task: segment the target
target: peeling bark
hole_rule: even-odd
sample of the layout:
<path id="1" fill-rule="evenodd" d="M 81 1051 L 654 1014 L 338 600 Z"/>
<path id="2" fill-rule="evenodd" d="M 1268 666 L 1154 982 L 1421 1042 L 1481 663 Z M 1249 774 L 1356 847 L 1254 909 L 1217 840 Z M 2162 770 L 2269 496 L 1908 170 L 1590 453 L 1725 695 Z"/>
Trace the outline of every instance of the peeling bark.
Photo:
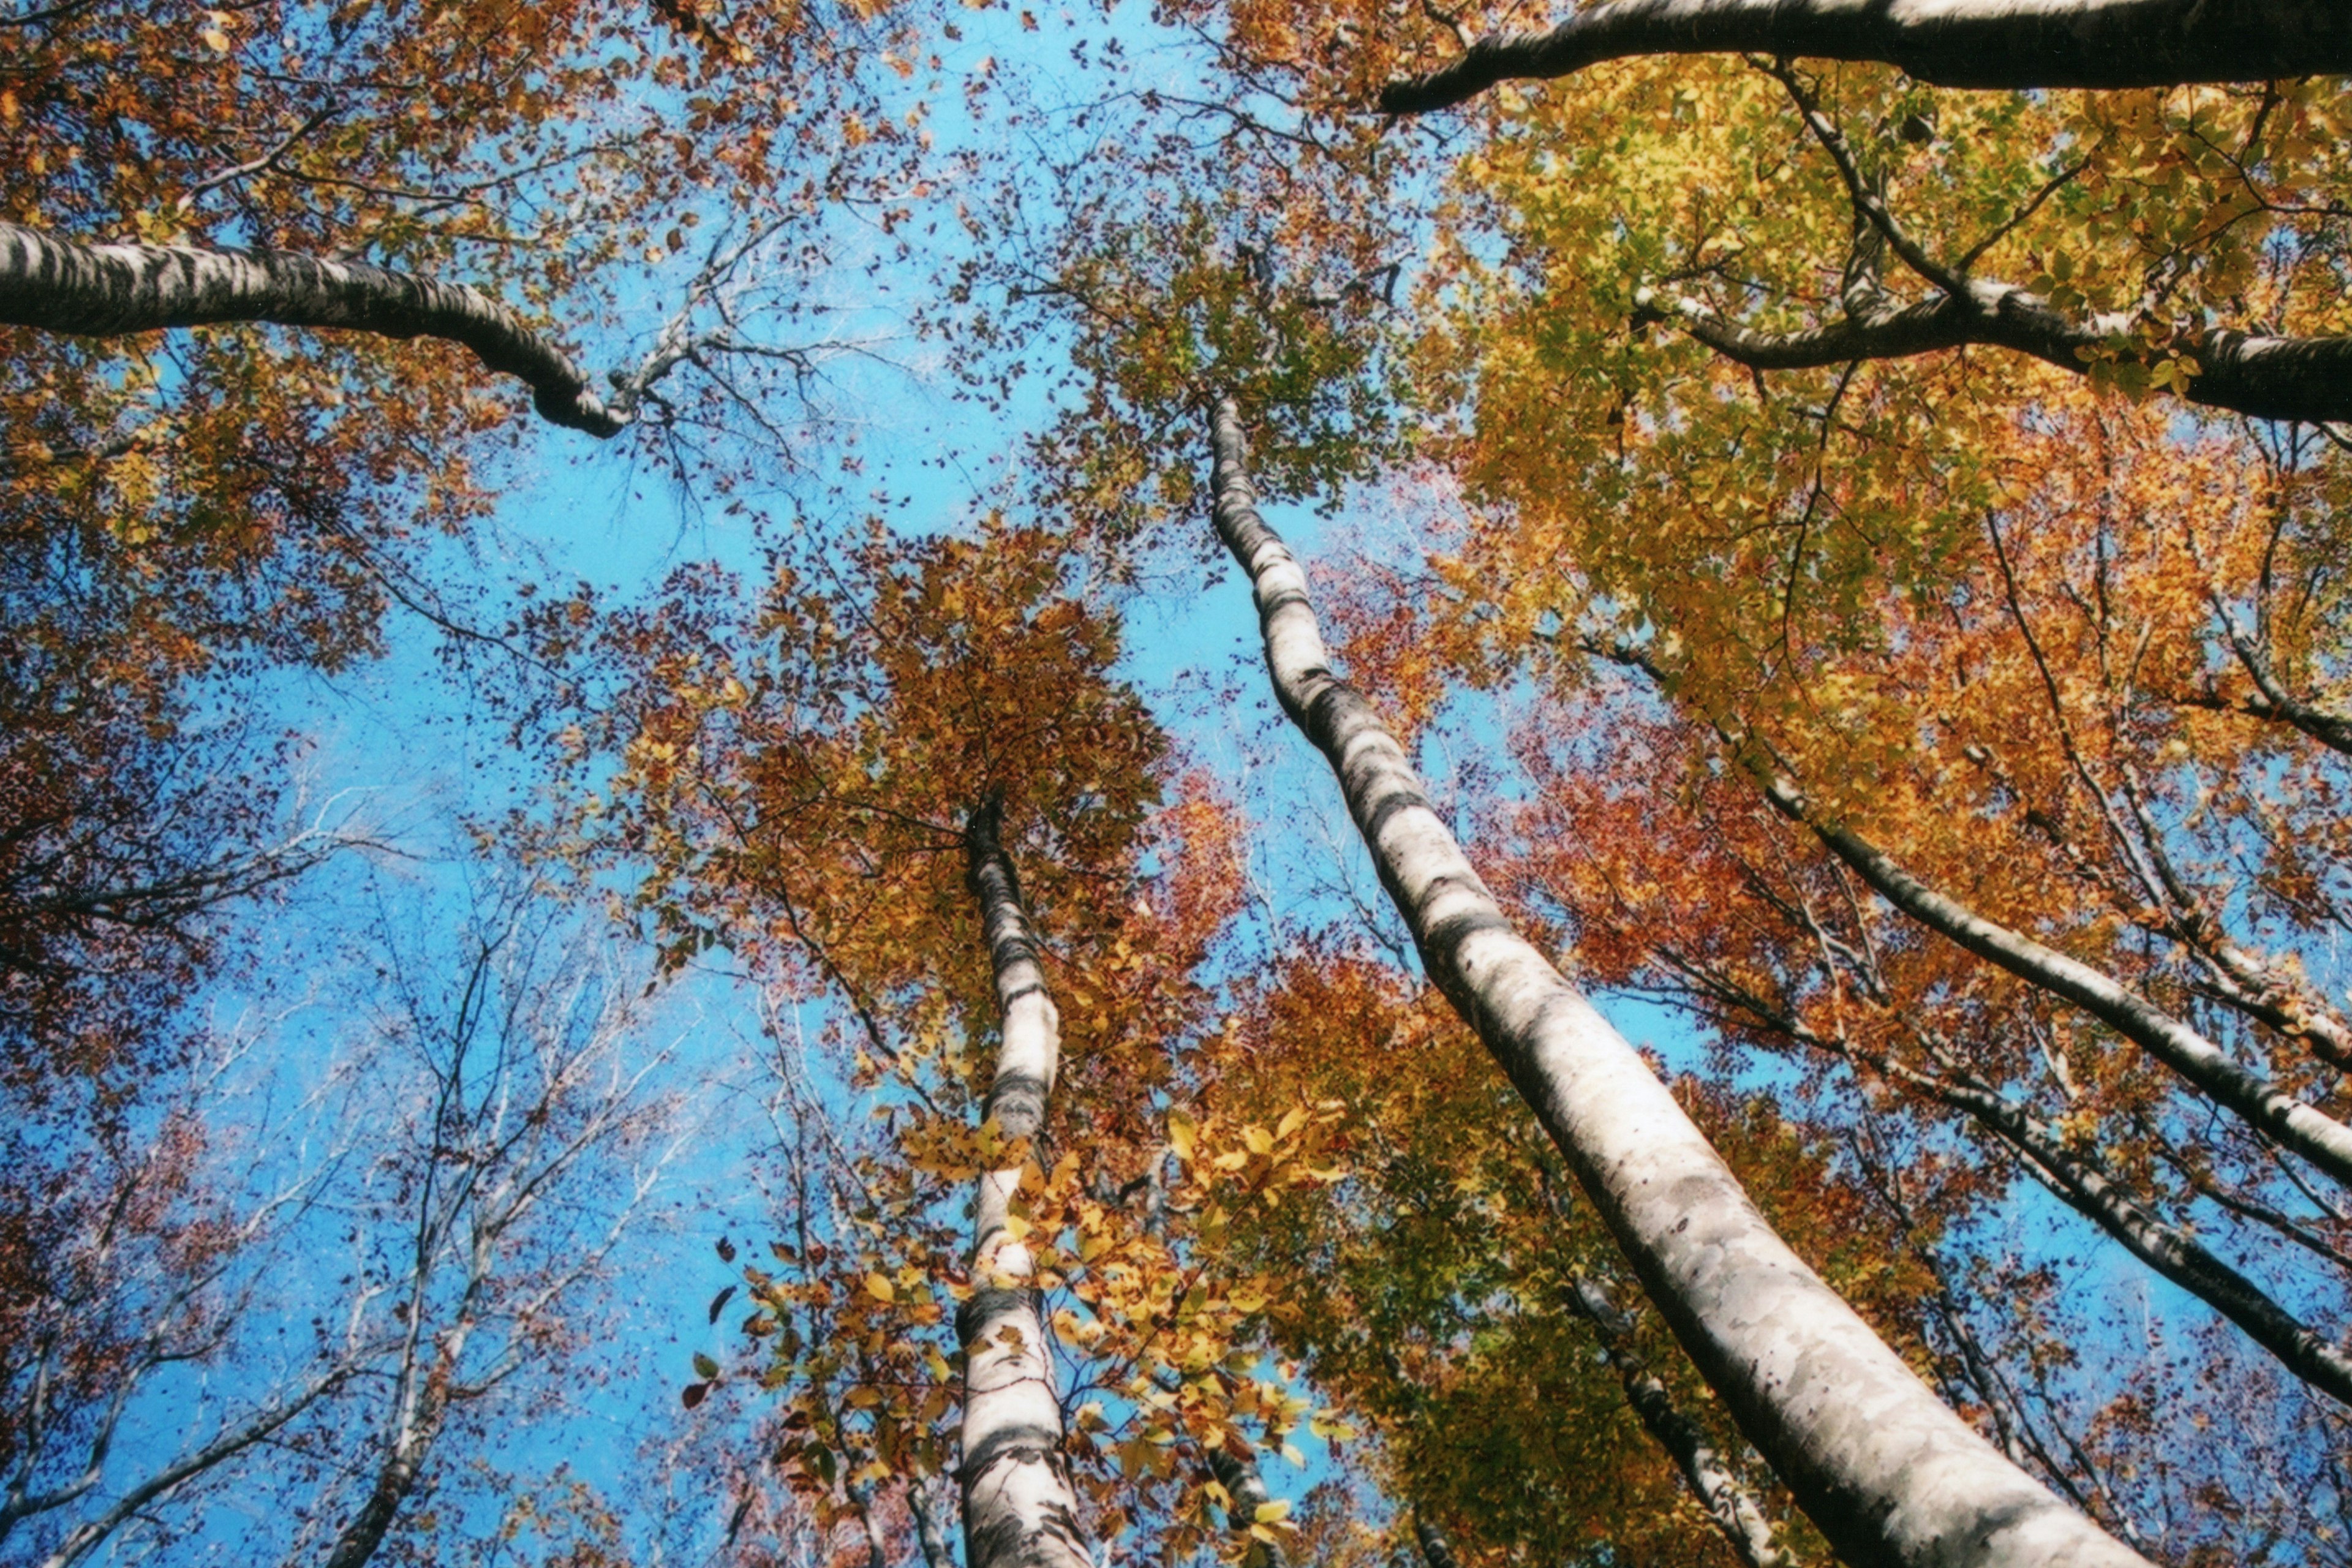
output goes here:
<path id="1" fill-rule="evenodd" d="M 1329 761 L 1387 890 L 1410 926 L 1430 977 L 1487 1046 L 1559 1148 L 1694 1363 L 1835 1548 L 1852 1562 L 1920 1565 L 2119 1565 L 2144 1562 L 2021 1471 L 1950 1411 L 1780 1238 L 1644 1061 L 1511 925 L 1426 798 L 1402 750 L 1362 695 L 1333 675 L 1300 567 L 1256 510 L 1237 408 L 1225 397 L 1214 411 L 1213 489 L 1217 532 L 1253 582 L 1271 676 L 1282 707 Z"/>
<path id="2" fill-rule="evenodd" d="M 976 1193 L 971 1295 L 957 1311 L 957 1332 L 966 1358 L 961 1474 L 967 1568 L 1093 1568 L 1063 1452 L 1064 1431 L 1047 1332 L 1034 1287 L 1033 1254 L 1006 1224 L 1022 1173 L 1018 1164 L 982 1173 Z M 992 797 L 971 813 L 965 833 L 971 886 L 980 906 L 1000 1009 L 1000 1050 L 982 1113 L 1008 1141 L 1034 1139 L 1041 1129 L 1058 1068 L 1058 1015 L 1049 996 L 1010 860 L 1000 844 L 1001 802 Z"/>
<path id="3" fill-rule="evenodd" d="M 1456 60 L 1433 72 L 1389 83 L 1378 105 L 1387 114 L 1418 114 L 1458 105 L 1505 80 L 1559 79 L 1602 61 L 1644 56 L 1741 52 L 1892 64 L 1924 83 L 1970 89 L 2124 88 L 2262 79 L 2352 71 L 2352 11 L 2336 0 L 1613 0 L 1582 6 L 1548 30 L 1510 32 L 1477 40 Z"/>
<path id="4" fill-rule="evenodd" d="M 2263 1078 L 2229 1057 L 2200 1032 L 2150 1004 L 2106 974 L 1986 918 L 1919 881 L 1874 845 L 1848 828 L 1822 825 L 1808 816 L 1803 800 L 1787 783 L 1773 779 L 1765 784 L 1766 797 L 1777 810 L 1811 828 L 1823 845 L 1898 909 L 1961 947 L 2046 992 L 2072 1002 L 2144 1049 L 2217 1103 L 2338 1181 L 2352 1184 L 2352 1129 L 2272 1087 Z"/>
<path id="5" fill-rule="evenodd" d="M 604 438 L 627 427 L 630 413 L 600 398 L 579 364 L 514 310 L 477 289 L 368 265 L 275 251 L 119 244 L 87 245 L 60 240 L 13 224 L 0 223 L 0 322 L 74 335 L 111 336 L 173 328 L 239 322 L 352 330 L 396 339 L 433 337 L 467 346 L 491 371 L 518 377 L 531 387 L 537 412 L 553 424 Z"/>

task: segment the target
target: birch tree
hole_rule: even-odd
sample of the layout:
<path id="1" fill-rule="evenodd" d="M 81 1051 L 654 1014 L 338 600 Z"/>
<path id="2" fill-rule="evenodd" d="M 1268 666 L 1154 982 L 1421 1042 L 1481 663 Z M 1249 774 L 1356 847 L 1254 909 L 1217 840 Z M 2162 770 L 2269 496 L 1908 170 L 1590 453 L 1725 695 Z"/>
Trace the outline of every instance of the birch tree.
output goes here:
<path id="1" fill-rule="evenodd" d="M 1244 468 L 1239 411 L 1223 398 L 1213 417 L 1217 531 L 1254 584 L 1273 680 L 1284 709 L 1326 755 L 1433 982 L 1466 1017 L 1536 1112 L 1694 1361 L 1817 1524 L 1842 1552 L 1894 1561 L 2138 1561 L 2011 1464 L 1939 1402 L 1861 1320 L 1785 1247 L 1642 1059 L 1511 926 L 1432 810 L 1403 756 L 1361 695 L 1332 675 L 1298 565 L 1260 517 Z"/>
<path id="2" fill-rule="evenodd" d="M 1239 1222 L 1256 1267 L 1318 1281 L 1273 1321 L 1274 1335 L 1372 1447 L 1349 1466 L 1376 1471 L 1391 1503 L 1424 1526 L 1442 1520 L 1452 1554 L 1476 1560 L 1538 1551 L 1651 1564 L 1719 1561 L 1719 1539 L 1745 1562 L 1799 1562 L 1827 1552 L 1719 1415 L 1655 1321 L 1620 1306 L 1612 1246 L 1539 1132 L 1512 1112 L 1510 1090 L 1480 1069 L 1479 1047 L 1435 995 L 1332 931 L 1297 948 L 1248 989 L 1231 1093 L 1262 1105 L 1339 1099 L 1351 1110 L 1342 1179 L 1251 1210 Z M 1855 1223 L 1858 1206 L 1792 1125 L 1684 1078 L 1674 1086 L 1802 1252 L 1906 1350 L 1918 1344 L 1908 1292 L 1916 1281 L 1885 1227 Z"/>
<path id="3" fill-rule="evenodd" d="M 498 1422 L 525 1420 L 523 1394 L 590 1372 L 575 1360 L 602 1273 L 674 1149 L 664 1141 L 672 1108 L 647 1089 L 666 1054 L 645 1047 L 635 993 L 584 951 L 555 952 L 566 933 L 541 903 L 500 910 L 455 969 L 385 956 L 396 976 L 386 1014 L 368 1020 L 335 1069 L 305 1087 L 278 1055 L 279 1035 L 309 1021 L 301 1006 L 205 1063 L 195 1098 L 162 1121 L 153 1141 L 88 1211 L 88 1235 L 41 1252 L 48 1291 L 26 1306 L 25 1355 L 6 1367 L 15 1424 L 4 1510 L 11 1560 L 62 1568 L 134 1548 L 171 1553 L 187 1544 L 235 1539 L 255 1555 L 364 1563 L 398 1537 L 417 1497 L 438 1490 L 455 1510 Z M 285 1102 L 291 1111 L 240 1146 L 230 1128 L 252 1105 Z M 515 929 L 526 906 L 540 915 L 540 930 Z M 269 1503 L 240 1521 L 240 1498 Z"/>
<path id="4" fill-rule="evenodd" d="M 152 1130 L 98 1132 L 27 1117 L 11 1135 L 14 1179 L 34 1192 L 10 1193 L 9 1353 L 0 1370 L 9 1410 L 5 1490 L 0 1490 L 0 1544 L 33 1541 L 32 1560 L 75 1561 L 127 1521 L 250 1461 L 253 1451 L 364 1373 L 378 1345 L 362 1331 L 338 1337 L 292 1365 L 239 1364 L 226 1397 L 193 1409 L 158 1455 L 142 1426 L 156 1394 L 187 1366 L 234 1365 L 229 1352 L 267 1316 L 267 1261 L 280 1255 L 334 1173 L 334 1151 L 271 1163 L 259 1182 L 235 1182 L 239 1136 L 226 1126 L 255 1109 L 244 1070 L 269 1031 L 250 1026 L 209 1037 L 171 1089 L 152 1099 Z M 266 1123 L 245 1130 L 247 1153 L 282 1130 Z"/>
<path id="5" fill-rule="evenodd" d="M 964 1354 L 964 1393 L 960 1447 L 966 1563 L 972 1568 L 1050 1564 L 1085 1568 L 1093 1562 L 1062 1453 L 1064 1436 L 1050 1338 L 1038 1302 L 1028 1220 L 1015 1206 L 1023 1170 L 1019 1162 L 982 1173 L 973 1205 L 972 1292 L 957 1310 L 957 1336 Z M 999 1045 L 982 1112 L 984 1140 L 990 1128 L 1011 1152 L 1024 1153 L 1045 1125 L 1059 1066 L 1059 1023 L 1001 835 L 1002 802 L 992 798 L 972 810 L 965 827 L 970 881 L 980 908 L 999 1007 Z"/>
<path id="6" fill-rule="evenodd" d="M 2187 439 L 2156 410 L 2119 410 L 2063 383 L 2037 419 L 2011 435 L 2019 485 L 1921 595 L 1853 600 L 1871 630 L 1849 640 L 1826 581 L 1780 579 L 1737 611 L 1743 574 L 1697 563 L 1740 538 L 1717 531 L 1675 574 L 1645 578 L 1648 631 L 1571 584 L 1559 598 L 1520 572 L 1529 518 L 1464 525 L 1481 542 L 1395 573 L 1359 639 L 1363 664 L 1412 691 L 1443 686 L 1429 662 L 1494 679 L 1496 650 L 1527 639 L 1507 668 L 1543 671 L 1546 693 L 1512 747 L 1527 804 L 1486 819 L 1511 845 L 1497 886 L 1542 914 L 1594 982 L 1674 998 L 1738 1042 L 1811 1064 L 1803 1114 L 1837 1126 L 1888 1095 L 1908 1109 L 1894 1161 L 1948 1162 L 1964 1226 L 2046 1191 L 2101 1237 L 2067 1243 L 2085 1268 L 2148 1268 L 2210 1305 L 2191 1378 L 2165 1389 L 2174 1420 L 2219 1402 L 2282 1474 L 2322 1450 L 2341 1375 L 2328 1364 L 2344 1303 L 2336 1183 L 2137 1044 L 2138 1026 L 2056 975 L 2096 969 L 2101 994 L 2194 1026 L 2240 1082 L 2334 1109 L 2334 966 L 2325 903 L 2272 907 L 2271 872 L 2227 846 L 2258 837 L 2298 879 L 2339 858 L 2339 833 L 2303 802 L 2336 796 L 2340 754 L 2267 706 L 2227 637 L 2265 625 L 2314 693 L 2333 689 L 2337 621 L 2312 542 L 2331 533 L 2324 479 L 2242 438 Z M 2149 1553 L 2208 1550 L 2246 1510 L 2294 1536 L 2333 1527 L 2218 1455 L 2185 1453 L 2146 1471 L 2054 1440 L 2091 1419 L 2011 1408 L 2042 1398 L 2043 1356 L 1972 1352 L 1956 1330 L 1950 1384 L 2006 1447 Z M 1524 585 L 1500 611 L 1461 594 L 1470 562 Z M 1824 795 L 1780 826 L 1797 772 Z M 2124 1400 L 2110 1418 L 2118 1435 L 2145 1429 L 2146 1407 Z M 2033 1272 L 2012 1244 L 1969 1266 Z M 2102 1338 L 2063 1353 L 2097 1366 Z M 2082 1376 L 2090 1410 L 2108 1372 Z M 2094 1263 L 2104 1245 L 2137 1261 Z"/>
<path id="7" fill-rule="evenodd" d="M 373 1559 L 427 1478 L 446 1433 L 547 1354 L 561 1324 L 635 1220 L 676 1149 L 664 1126 L 671 1109 L 647 1089 L 667 1053 L 631 1048 L 638 1025 L 622 987 L 584 954 L 568 963 L 543 951 L 518 911 L 499 911 L 473 933 L 473 953 L 451 974 L 407 991 L 403 1012 L 383 1021 L 389 1045 L 404 1055 L 412 1146 L 387 1152 L 378 1176 L 389 1199 L 371 1215 L 383 1228 L 360 1265 L 363 1290 L 384 1298 L 381 1331 L 389 1343 L 367 1405 L 351 1409 L 357 1500 L 313 1516 L 334 1523 L 317 1549 L 331 1568 L 354 1568 Z"/>

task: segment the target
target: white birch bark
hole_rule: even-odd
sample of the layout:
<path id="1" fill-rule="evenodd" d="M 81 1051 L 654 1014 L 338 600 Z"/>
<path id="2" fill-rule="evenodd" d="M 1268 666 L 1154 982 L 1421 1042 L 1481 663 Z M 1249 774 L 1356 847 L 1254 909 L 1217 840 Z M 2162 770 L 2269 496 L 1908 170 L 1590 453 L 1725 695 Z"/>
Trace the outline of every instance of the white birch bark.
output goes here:
<path id="1" fill-rule="evenodd" d="M 1584 4 L 1548 30 L 1503 33 L 1477 40 L 1461 57 L 1436 71 L 1388 84 L 1379 107 L 1391 115 L 1425 112 L 1460 104 L 1504 80 L 1561 78 L 1602 61 L 1643 56 L 1730 52 L 1887 63 L 1927 83 L 1974 89 L 2119 88 L 2263 79 L 2352 70 L 2352 10 L 2338 0 L 1613 0 Z"/>
<path id="2" fill-rule="evenodd" d="M 909 1480 L 906 1488 L 907 1503 L 914 1523 L 918 1545 L 926 1568 L 957 1568 L 936 1506 L 929 1492 L 929 1480 L 926 1479 Z"/>
<path id="3" fill-rule="evenodd" d="M 961 1477 L 967 1568 L 1092 1568 L 1063 1451 L 1064 1431 L 1050 1345 L 1036 1291 L 1033 1254 L 1008 1222 L 1022 1171 L 1016 1164 L 982 1173 L 976 1189 L 971 1298 L 958 1310 L 957 1330 L 966 1357 Z M 1000 1049 L 982 1113 L 1007 1140 L 1033 1140 L 1041 1130 L 1058 1068 L 1058 1023 L 1013 871 L 999 838 L 1001 804 L 992 798 L 972 812 L 965 833 L 971 886 L 980 906 L 1000 1010 Z"/>
<path id="4" fill-rule="evenodd" d="M 1428 801 L 1405 756 L 1362 695 L 1333 675 L 1300 566 L 1256 511 L 1237 409 L 1226 397 L 1214 411 L 1213 485 L 1217 531 L 1254 584 L 1270 671 L 1282 707 L 1329 760 L 1385 887 L 1411 929 L 1430 977 L 1479 1035 L 1558 1146 L 1693 1362 L 1828 1539 L 1849 1562 L 1911 1565 L 2121 1565 L 2144 1562 L 2016 1468 L 1947 1407 L 1772 1231 L 1727 1167 L 1638 1054 L 1509 922 Z"/>
<path id="5" fill-rule="evenodd" d="M 88 245 L 61 240 L 19 226 L 0 222 L 0 322 L 68 334 L 103 336 L 211 324 L 257 322 L 294 327 L 349 329 L 397 339 L 423 336 L 450 341 L 470 349 L 491 371 L 516 376 L 530 385 L 539 415 L 557 425 L 607 438 L 627 426 L 629 415 L 598 396 L 579 363 L 509 307 L 476 289 L 364 264 L 273 251 L 127 244 Z"/>
<path id="6" fill-rule="evenodd" d="M 1696 1422 L 1675 1405 L 1669 1393 L 1633 1348 L 1632 1328 L 1599 1281 L 1580 1273 L 1571 1278 L 1568 1305 L 1595 1328 L 1605 1359 L 1618 1374 L 1628 1403 L 1661 1448 L 1664 1450 L 1733 1550 L 1749 1568 L 1794 1568 L 1795 1559 L 1776 1543 L 1769 1520 L 1754 1494 L 1727 1466 Z"/>
<path id="7" fill-rule="evenodd" d="M 1228 1511 L 1228 1525 L 1238 1533 L 1245 1534 L 1257 1521 L 1257 1510 L 1275 1501 L 1265 1482 L 1256 1450 L 1245 1440 L 1228 1431 L 1223 1445 L 1207 1452 L 1207 1462 L 1213 1476 L 1225 1490 L 1232 1502 Z M 1254 1541 L 1262 1555 L 1255 1560 L 1257 1568 L 1284 1568 L 1285 1555 L 1278 1542 Z"/>

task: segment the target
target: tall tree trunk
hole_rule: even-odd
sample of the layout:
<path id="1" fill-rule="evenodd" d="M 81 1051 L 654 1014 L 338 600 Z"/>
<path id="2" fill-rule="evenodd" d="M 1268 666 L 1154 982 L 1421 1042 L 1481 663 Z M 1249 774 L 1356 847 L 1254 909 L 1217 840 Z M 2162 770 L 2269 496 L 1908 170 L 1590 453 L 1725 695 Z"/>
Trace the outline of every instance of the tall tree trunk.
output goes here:
<path id="1" fill-rule="evenodd" d="M 512 310 L 477 289 L 356 262 L 326 260 L 289 252 L 124 244 L 89 245 L 63 240 L 19 226 L 0 222 L 0 322 L 68 334 L 108 336 L 180 327 L 239 322 L 355 330 L 397 339 L 423 336 L 450 341 L 470 349 L 489 370 L 516 376 L 532 387 L 537 412 L 554 424 L 607 438 L 625 427 L 629 418 L 597 395 L 578 363 Z"/>
<path id="2" fill-rule="evenodd" d="M 368 1499 L 338 1536 L 322 1568 L 362 1568 L 380 1549 L 389 1529 L 417 1485 L 433 1433 L 425 1431 L 415 1443 L 403 1442 L 380 1468 Z M 432 1425 L 437 1429 L 439 1415 L 436 1412 Z"/>
<path id="3" fill-rule="evenodd" d="M 1380 108 L 1391 115 L 1425 112 L 1458 104 L 1505 80 L 1559 78 L 1607 60 L 1654 55 L 1745 53 L 1890 63 L 1923 82 L 1977 89 L 2120 88 L 2263 79 L 2352 70 L 2352 9 L 2338 0 L 1614 0 L 1605 5 L 1588 0 L 1549 30 L 1501 33 L 1476 41 L 1459 58 L 1429 74 L 1391 82 L 1380 95 Z"/>
<path id="4" fill-rule="evenodd" d="M 1484 1041 L 1553 1139 L 1694 1363 L 1826 1536 L 1850 1563 L 1914 1565 L 2116 1565 L 2144 1563 L 2011 1464 L 1948 1408 L 1772 1231 L 1735 1178 L 1640 1056 L 1511 925 L 1426 798 L 1402 751 L 1362 695 L 1332 674 L 1302 570 L 1256 510 L 1237 408 L 1224 397 L 1213 416 L 1214 519 L 1219 534 L 1253 582 L 1272 678 L 1282 707 L 1329 761 L 1386 889 L 1412 932 L 1430 977 Z"/>
<path id="5" fill-rule="evenodd" d="M 1018 1164 L 984 1173 L 977 1184 L 971 1298 L 960 1308 L 956 1326 L 966 1361 L 961 1469 L 967 1568 L 1092 1568 L 1063 1450 L 1064 1432 L 1047 1331 L 1034 1288 L 1033 1253 L 1007 1224 L 1022 1173 Z M 1058 1024 L 1010 861 L 1000 844 L 1001 800 L 992 797 L 971 813 L 965 832 L 970 883 L 981 909 L 1000 1010 L 1000 1050 L 982 1112 L 1007 1140 L 1034 1140 L 1042 1127 L 1058 1067 Z"/>

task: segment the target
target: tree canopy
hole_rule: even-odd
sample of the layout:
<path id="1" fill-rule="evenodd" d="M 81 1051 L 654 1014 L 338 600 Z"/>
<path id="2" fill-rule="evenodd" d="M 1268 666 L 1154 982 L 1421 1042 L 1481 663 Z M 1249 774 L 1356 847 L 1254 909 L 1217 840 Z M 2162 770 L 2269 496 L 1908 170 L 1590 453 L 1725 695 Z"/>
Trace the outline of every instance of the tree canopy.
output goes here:
<path id="1" fill-rule="evenodd" d="M 1185 1 L 1039 12 L 1013 0 L 273 0 L 201 10 L 129 0 L 32 0 L 0 30 L 0 1562 L 183 1560 L 1019 1568 L 1055 1564 L 2326 1564 L 2352 1539 L 2352 1098 L 2347 520 L 2352 508 L 2352 21 L 2325 0 Z"/>

